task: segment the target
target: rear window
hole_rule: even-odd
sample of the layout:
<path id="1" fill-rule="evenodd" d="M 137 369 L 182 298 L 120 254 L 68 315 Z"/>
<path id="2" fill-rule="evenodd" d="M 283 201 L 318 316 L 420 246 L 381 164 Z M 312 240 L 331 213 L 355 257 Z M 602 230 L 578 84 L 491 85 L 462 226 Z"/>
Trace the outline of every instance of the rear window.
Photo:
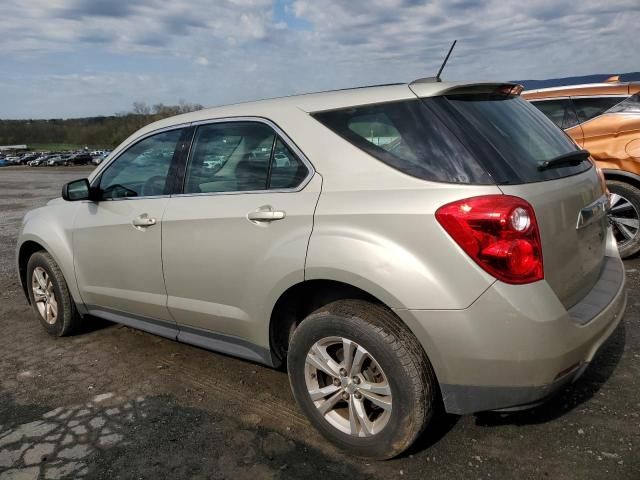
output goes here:
<path id="1" fill-rule="evenodd" d="M 494 182 L 467 148 L 455 136 L 451 131 L 430 112 L 419 99 L 363 106 L 317 113 L 313 115 L 316 119 L 352 144 L 388 165 L 412 176 L 427 180 L 440 182 L 474 184 L 489 184 Z"/>
<path id="2" fill-rule="evenodd" d="M 539 110 L 528 102 L 516 96 L 480 95 L 449 95 L 451 96 L 427 98 L 423 100 L 440 115 L 469 148 L 498 184 L 517 184 L 551 180 L 577 174 L 587 170 L 591 167 L 591 163 L 586 161 L 576 166 L 567 164 L 544 170 L 538 168 L 540 163 L 579 149 L 575 143 Z"/>
<path id="3" fill-rule="evenodd" d="M 575 143 L 534 106 L 517 96 L 485 94 L 461 94 L 361 106 L 316 113 L 312 116 L 354 145 L 381 161 L 405 173 L 422 179 L 440 182 L 472 184 L 519 184 L 551 180 L 580 173 L 592 167 L 589 161 L 576 165 L 566 165 L 539 171 L 539 163 L 579 149 Z"/>

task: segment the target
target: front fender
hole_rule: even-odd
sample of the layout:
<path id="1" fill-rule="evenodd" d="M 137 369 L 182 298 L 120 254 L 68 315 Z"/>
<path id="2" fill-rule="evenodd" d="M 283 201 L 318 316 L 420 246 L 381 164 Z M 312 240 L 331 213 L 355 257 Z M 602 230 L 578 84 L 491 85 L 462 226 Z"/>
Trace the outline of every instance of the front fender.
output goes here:
<path id="1" fill-rule="evenodd" d="M 17 244 L 17 251 L 16 260 L 18 269 L 20 273 L 20 253 L 27 242 L 33 242 L 39 245 L 51 255 L 63 273 L 70 293 L 79 309 L 83 310 L 83 303 L 77 285 L 73 263 L 72 234 L 73 225 L 78 204 L 69 202 L 55 202 L 41 208 L 28 212 L 24 219 L 22 229 Z M 23 278 L 19 274 L 21 283 Z"/>

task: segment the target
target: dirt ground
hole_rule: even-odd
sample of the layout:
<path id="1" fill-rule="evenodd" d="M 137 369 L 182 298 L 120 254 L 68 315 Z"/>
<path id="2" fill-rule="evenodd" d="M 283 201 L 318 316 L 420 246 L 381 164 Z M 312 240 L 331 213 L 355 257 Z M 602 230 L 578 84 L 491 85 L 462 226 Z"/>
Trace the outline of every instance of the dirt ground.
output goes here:
<path id="1" fill-rule="evenodd" d="M 296 408 L 285 373 L 174 342 L 122 326 L 93 320 L 80 335 L 61 339 L 49 338 L 35 319 L 19 287 L 14 264 L 15 243 L 23 214 L 58 195 L 64 182 L 85 176 L 89 170 L 77 167 L 55 168 L 0 168 L 0 480 L 23 478 L 119 478 L 268 479 L 284 478 L 535 479 L 640 479 L 640 259 L 627 261 L 629 304 L 624 321 L 599 353 L 583 377 L 545 405 L 531 411 L 511 415 L 487 414 L 463 417 L 441 416 L 410 453 L 388 462 L 372 462 L 343 455 L 320 437 Z"/>

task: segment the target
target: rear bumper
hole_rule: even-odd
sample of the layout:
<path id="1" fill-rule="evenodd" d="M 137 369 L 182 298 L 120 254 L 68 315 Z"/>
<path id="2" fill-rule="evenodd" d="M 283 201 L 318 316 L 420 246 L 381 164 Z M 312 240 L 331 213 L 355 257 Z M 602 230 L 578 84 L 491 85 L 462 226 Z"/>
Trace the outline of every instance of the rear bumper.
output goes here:
<path id="1" fill-rule="evenodd" d="M 528 285 L 512 285 L 496 282 L 468 309 L 453 311 L 403 310 L 396 311 L 418 337 L 428 354 L 438 378 L 446 410 L 451 413 L 466 414 L 482 411 L 525 408 L 539 403 L 581 375 L 598 350 L 619 324 L 626 308 L 625 276 L 622 262 L 617 255 L 606 257 L 599 280 L 587 296 L 569 310 L 565 309 L 547 283 L 543 281 Z"/>

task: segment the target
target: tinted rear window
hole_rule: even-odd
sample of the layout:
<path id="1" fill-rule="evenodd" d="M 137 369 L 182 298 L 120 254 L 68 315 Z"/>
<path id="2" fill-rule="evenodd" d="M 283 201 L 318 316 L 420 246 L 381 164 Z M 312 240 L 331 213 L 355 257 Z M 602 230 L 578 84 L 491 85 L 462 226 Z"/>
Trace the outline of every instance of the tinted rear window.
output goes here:
<path id="1" fill-rule="evenodd" d="M 585 161 L 578 165 L 566 165 L 545 170 L 538 170 L 539 163 L 579 149 L 576 144 L 538 109 L 519 97 L 490 95 L 454 95 L 445 97 L 436 97 L 424 99 L 425 103 L 431 106 L 469 148 L 498 184 L 517 184 L 551 180 L 580 173 L 590 168 L 592 163 Z"/>
<path id="2" fill-rule="evenodd" d="M 427 180 L 450 183 L 489 184 L 494 182 L 471 153 L 442 122 L 437 119 L 419 99 L 414 100 L 384 103 L 317 113 L 313 116 L 320 122 L 357 147 L 390 166 L 412 176 Z"/>

